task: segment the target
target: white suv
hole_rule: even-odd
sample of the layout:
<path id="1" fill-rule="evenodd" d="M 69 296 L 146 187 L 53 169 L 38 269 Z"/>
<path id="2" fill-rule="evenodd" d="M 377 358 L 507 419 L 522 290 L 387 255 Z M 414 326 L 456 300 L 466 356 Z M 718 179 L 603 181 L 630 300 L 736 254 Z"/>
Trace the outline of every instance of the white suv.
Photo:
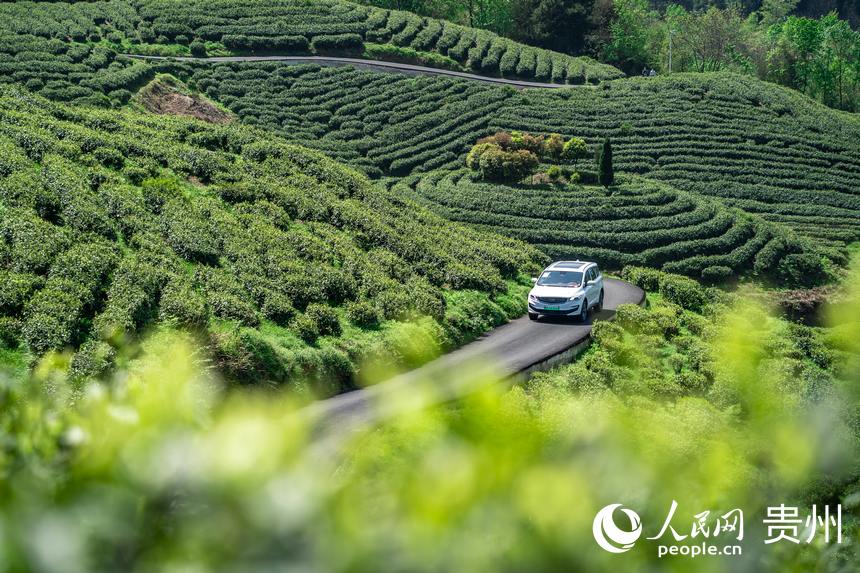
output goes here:
<path id="1" fill-rule="evenodd" d="M 537 320 L 541 315 L 554 316 L 578 316 L 582 322 L 587 322 L 589 310 L 594 307 L 598 311 L 602 308 L 604 297 L 603 278 L 596 263 L 579 261 L 558 261 L 546 268 L 539 277 L 531 279 L 535 284 L 528 296 L 528 315 L 531 320 Z"/>

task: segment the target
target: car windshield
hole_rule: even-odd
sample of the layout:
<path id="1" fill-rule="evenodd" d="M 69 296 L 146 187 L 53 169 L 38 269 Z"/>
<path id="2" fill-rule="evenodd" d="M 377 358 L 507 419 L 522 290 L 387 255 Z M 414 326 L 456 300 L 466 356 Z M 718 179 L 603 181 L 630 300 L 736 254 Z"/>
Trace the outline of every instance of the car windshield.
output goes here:
<path id="1" fill-rule="evenodd" d="M 537 282 L 537 285 L 542 286 L 573 287 L 579 287 L 582 281 L 583 273 L 578 271 L 544 271 Z"/>

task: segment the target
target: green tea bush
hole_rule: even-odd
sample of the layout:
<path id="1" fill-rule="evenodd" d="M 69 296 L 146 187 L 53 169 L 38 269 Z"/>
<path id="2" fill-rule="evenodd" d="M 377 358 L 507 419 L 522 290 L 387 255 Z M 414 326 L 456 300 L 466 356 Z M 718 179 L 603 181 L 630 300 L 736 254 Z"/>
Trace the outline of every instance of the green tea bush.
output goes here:
<path id="1" fill-rule="evenodd" d="M 663 275 L 659 270 L 633 266 L 625 266 L 620 274 L 622 279 L 638 286 L 645 290 L 653 292 L 658 291 L 661 279 Z"/>
<path id="2" fill-rule="evenodd" d="M 267 293 L 261 310 L 264 317 L 282 326 L 287 326 L 289 322 L 296 314 L 296 310 L 287 296 L 280 292 L 272 290 Z"/>
<path id="3" fill-rule="evenodd" d="M 314 344 L 319 336 L 320 336 L 319 327 L 316 320 L 305 314 L 301 314 L 294 317 L 290 323 L 290 327 L 300 339 L 309 344 Z"/>
<path id="4" fill-rule="evenodd" d="M 377 309 L 371 302 L 362 300 L 349 303 L 345 306 L 346 315 L 348 320 L 355 325 L 366 328 L 371 328 L 377 326 L 380 320 L 379 313 Z"/>
<path id="5" fill-rule="evenodd" d="M 669 275 L 665 275 L 660 282 L 660 294 L 668 301 L 677 304 L 685 309 L 692 310 L 699 310 L 707 302 L 707 296 L 705 290 L 695 281 L 688 278 Z"/>
<path id="6" fill-rule="evenodd" d="M 44 278 L 30 273 L 21 273 L 0 269 L 0 314 L 11 316 L 16 314 L 23 306 L 33 292 L 44 284 Z"/>
<path id="7" fill-rule="evenodd" d="M 0 345 L 5 348 L 10 349 L 17 349 L 19 345 L 21 337 L 21 330 L 22 326 L 20 320 L 14 318 L 12 317 L 4 316 L 0 318 Z"/>
<path id="8" fill-rule="evenodd" d="M 649 311 L 639 305 L 631 304 L 622 304 L 617 307 L 615 319 L 620 326 L 627 330 L 635 333 L 650 334 L 662 334 L 662 330 Z"/>
<path id="9" fill-rule="evenodd" d="M 702 270 L 702 279 L 707 282 L 712 283 L 719 283 L 724 281 L 732 276 L 733 272 L 731 268 L 723 265 L 716 265 L 707 267 Z"/>
<path id="10" fill-rule="evenodd" d="M 111 337 L 117 334 L 134 333 L 154 319 L 157 313 L 159 293 L 167 278 L 165 271 L 140 258 L 132 256 L 124 258 L 116 268 L 108 291 L 104 310 L 96 318 L 93 326 L 95 331 L 104 337 Z"/>
<path id="11" fill-rule="evenodd" d="M 207 57 L 206 43 L 198 39 L 195 39 L 190 43 L 189 48 L 192 56 L 199 57 Z"/>
<path id="12" fill-rule="evenodd" d="M 821 256 L 811 253 L 794 253 L 786 255 L 779 263 L 778 270 L 780 275 L 786 282 L 806 286 L 813 286 L 820 283 L 827 278 L 828 274 L 824 263 Z"/>
<path id="13" fill-rule="evenodd" d="M 72 378 L 83 379 L 88 379 L 97 378 L 106 375 L 113 365 L 114 360 L 116 356 L 116 350 L 109 344 L 103 341 L 92 339 L 85 342 L 72 358 L 70 366 L 70 374 Z"/>
<path id="14" fill-rule="evenodd" d="M 82 330 L 86 322 L 87 315 L 92 312 L 96 303 L 105 287 L 104 282 L 117 263 L 117 253 L 113 247 L 102 243 L 90 243 L 82 242 L 72 246 L 69 250 L 58 256 L 51 266 L 44 288 L 36 292 L 26 304 L 23 313 L 25 319 L 22 329 L 23 337 L 34 352 L 40 354 L 50 350 L 76 345 L 85 334 Z"/>
<path id="15" fill-rule="evenodd" d="M 376 304 L 380 315 L 386 320 L 409 320 L 415 317 L 415 311 L 413 301 L 409 294 L 402 289 L 396 287 L 391 289 L 382 291 L 376 295 Z"/>
<path id="16" fill-rule="evenodd" d="M 361 36 L 357 34 L 340 34 L 338 35 L 325 35 L 315 36 L 311 44 L 315 52 L 354 52 L 363 50 L 363 42 Z"/>
<path id="17" fill-rule="evenodd" d="M 161 220 L 167 240 L 175 252 L 187 260 L 204 263 L 212 265 L 216 264 L 221 251 L 221 247 L 218 236 L 206 215 L 206 208 L 178 198 L 169 200 L 163 207 L 161 213 Z"/>
<path id="18" fill-rule="evenodd" d="M 159 302 L 159 320 L 174 322 L 181 326 L 197 329 L 205 327 L 208 323 L 210 314 L 206 299 L 199 291 L 195 289 L 191 281 L 176 277 L 169 281 L 163 289 Z"/>
<path id="19" fill-rule="evenodd" d="M 276 52 L 299 53 L 306 53 L 310 52 L 310 43 L 306 37 L 302 36 L 289 36 L 277 35 L 269 37 L 250 36 L 242 34 L 225 34 L 219 39 L 226 47 L 240 51 L 246 51 L 254 53 L 272 53 Z"/>
<path id="20" fill-rule="evenodd" d="M 538 254 L 521 243 L 453 224 L 409 199 L 388 194 L 356 172 L 321 155 L 238 125 L 210 126 L 190 120 L 61 106 L 7 87 L 0 87 L 0 137 L 7 160 L 0 181 L 0 269 L 5 277 L 0 314 L 10 340 L 37 355 L 53 349 L 80 348 L 90 340 L 118 344 L 163 322 L 198 331 L 211 347 L 225 376 L 285 383 L 309 376 L 329 392 L 351 385 L 352 369 L 344 367 L 342 354 L 321 358 L 321 349 L 304 346 L 295 339 L 328 336 L 341 345 L 340 307 L 359 299 L 373 309 L 357 307 L 350 315 L 366 325 L 396 319 L 444 322 L 446 293 L 467 287 L 482 289 L 482 297 L 501 296 L 508 280 L 530 268 Z M 360 337 L 350 339 L 349 359 L 387 352 L 410 360 L 391 340 Z M 296 333 L 261 336 L 271 321 Z M 93 342 L 78 360 L 92 361 Z M 333 387 L 325 385 L 323 377 L 337 374 Z M 389 293 L 411 293 L 401 300 Z"/>
<path id="21" fill-rule="evenodd" d="M 337 312 L 331 307 L 320 304 L 310 304 L 305 311 L 304 316 L 314 322 L 316 329 L 321 336 L 337 336 L 341 334 L 341 326 Z"/>

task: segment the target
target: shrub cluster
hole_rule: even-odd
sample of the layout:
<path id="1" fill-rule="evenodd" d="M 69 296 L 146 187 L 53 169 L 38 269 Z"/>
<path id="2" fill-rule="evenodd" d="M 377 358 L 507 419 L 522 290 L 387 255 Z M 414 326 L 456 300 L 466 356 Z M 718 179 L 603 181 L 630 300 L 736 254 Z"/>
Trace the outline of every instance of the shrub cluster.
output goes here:
<path id="1" fill-rule="evenodd" d="M 557 163 L 563 160 L 573 162 L 587 154 L 587 148 L 582 139 L 574 138 L 566 142 L 562 136 L 555 133 L 546 136 L 514 131 L 512 132 L 498 132 L 493 135 L 479 139 L 466 156 L 466 166 L 475 171 L 480 172 L 484 179 L 505 182 L 517 182 L 534 172 L 540 162 L 549 163 Z M 562 172 L 557 165 L 551 177 L 559 178 Z"/>
<path id="2" fill-rule="evenodd" d="M 515 182 L 520 180 L 533 172 L 538 165 L 538 157 L 533 153 L 524 149 L 506 150 L 493 143 L 480 143 L 475 145 L 469 153 L 466 162 L 468 167 L 481 173 L 482 177 L 489 180 Z"/>
<path id="3" fill-rule="evenodd" d="M 624 268 L 621 274 L 622 278 L 648 291 L 657 291 L 669 302 L 676 304 L 682 308 L 694 311 L 700 311 L 705 304 L 709 302 L 709 298 L 705 288 L 695 281 L 689 278 L 652 269 L 629 266 Z"/>

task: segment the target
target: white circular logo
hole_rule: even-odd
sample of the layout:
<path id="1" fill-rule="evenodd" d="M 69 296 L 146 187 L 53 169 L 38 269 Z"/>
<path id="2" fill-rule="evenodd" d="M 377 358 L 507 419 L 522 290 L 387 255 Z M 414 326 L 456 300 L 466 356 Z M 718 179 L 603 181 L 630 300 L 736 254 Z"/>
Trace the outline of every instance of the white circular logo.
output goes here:
<path id="1" fill-rule="evenodd" d="M 642 533 L 642 526 L 640 517 L 635 511 L 622 507 L 622 504 L 611 504 L 601 509 L 596 515 L 593 522 L 593 536 L 600 547 L 609 552 L 616 553 L 623 553 L 631 549 Z M 621 529 L 616 524 L 613 517 L 614 511 L 619 508 L 626 515 L 630 523 L 630 530 Z"/>

